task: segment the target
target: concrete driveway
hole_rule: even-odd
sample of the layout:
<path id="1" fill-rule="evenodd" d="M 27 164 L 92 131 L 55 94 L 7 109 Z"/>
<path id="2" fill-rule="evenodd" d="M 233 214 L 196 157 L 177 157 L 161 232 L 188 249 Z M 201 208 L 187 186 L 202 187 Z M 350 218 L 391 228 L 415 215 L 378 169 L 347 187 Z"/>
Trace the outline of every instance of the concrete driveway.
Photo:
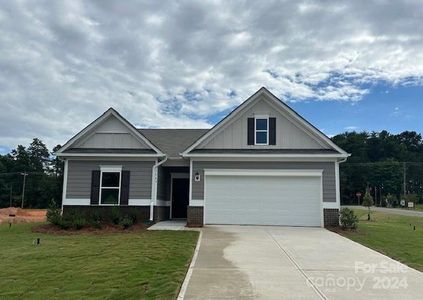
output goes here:
<path id="1" fill-rule="evenodd" d="M 361 245 L 321 228 L 279 227 L 257 226 L 208 226 L 203 229 L 203 233 L 197 258 L 193 264 L 192 273 L 185 291 L 185 299 L 386 299 L 417 299 L 423 296 L 423 273 L 419 272 Z"/>

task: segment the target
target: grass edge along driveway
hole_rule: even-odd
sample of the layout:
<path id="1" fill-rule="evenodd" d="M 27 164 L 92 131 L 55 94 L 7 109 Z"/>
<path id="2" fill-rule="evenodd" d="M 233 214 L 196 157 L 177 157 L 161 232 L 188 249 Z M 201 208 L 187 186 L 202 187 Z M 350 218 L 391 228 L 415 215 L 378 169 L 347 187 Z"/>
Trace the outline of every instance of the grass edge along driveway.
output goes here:
<path id="1" fill-rule="evenodd" d="M 169 299 L 176 298 L 192 257 L 198 237 L 198 232 L 192 231 L 147 231 L 98 235 L 93 234 L 61 235 L 32 233 L 31 228 L 35 224 L 15 224 L 10 230 L 7 225 L 0 225 L 0 260 L 1 264 L 0 281 L 0 299 L 141 299 Z M 32 243 L 36 237 L 41 237 L 41 245 L 35 247 Z"/>
<path id="2" fill-rule="evenodd" d="M 337 231 L 342 235 L 352 240 L 384 254 L 409 266 L 423 272 L 423 218 L 419 217 L 405 216 L 379 212 L 371 212 L 371 221 L 367 221 L 367 210 L 359 209 L 354 209 L 354 211 L 359 218 L 358 230 L 354 231 Z"/>

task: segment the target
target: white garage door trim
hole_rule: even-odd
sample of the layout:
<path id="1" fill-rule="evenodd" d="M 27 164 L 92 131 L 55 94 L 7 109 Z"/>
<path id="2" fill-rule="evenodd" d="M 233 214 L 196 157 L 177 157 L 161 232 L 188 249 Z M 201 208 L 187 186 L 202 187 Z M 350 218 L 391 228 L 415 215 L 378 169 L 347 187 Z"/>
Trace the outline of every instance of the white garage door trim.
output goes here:
<path id="1" fill-rule="evenodd" d="M 228 176 L 267 176 L 304 177 L 320 177 L 320 222 L 321 227 L 324 227 L 323 204 L 323 169 L 300 169 L 302 170 L 294 169 L 276 170 L 260 169 L 204 169 L 204 203 L 203 222 L 206 226 L 207 202 L 206 196 L 207 178 L 209 176 L 217 176 L 221 175 Z"/>

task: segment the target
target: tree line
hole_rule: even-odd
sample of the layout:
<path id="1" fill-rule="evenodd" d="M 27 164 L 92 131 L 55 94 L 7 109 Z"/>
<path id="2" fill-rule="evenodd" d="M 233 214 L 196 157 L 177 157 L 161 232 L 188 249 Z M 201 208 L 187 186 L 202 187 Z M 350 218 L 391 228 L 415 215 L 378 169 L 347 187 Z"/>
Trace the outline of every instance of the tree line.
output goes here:
<path id="1" fill-rule="evenodd" d="M 53 199 L 57 203 L 61 203 L 62 192 L 63 170 L 63 162 L 52 154 L 62 146 L 58 145 L 50 152 L 44 143 L 39 138 L 34 138 L 28 147 L 19 145 L 9 153 L 5 155 L 0 155 L 0 207 L 17 206 L 22 206 L 22 195 L 24 190 L 23 206 L 26 208 L 46 208 Z M 24 177 L 25 179 L 25 190 L 24 187 Z"/>
<path id="2" fill-rule="evenodd" d="M 341 204 L 355 204 L 358 200 L 356 194 L 358 193 L 365 194 L 366 188 L 370 191 L 377 205 L 386 205 L 385 199 L 388 198 L 397 204 L 404 198 L 410 201 L 417 202 L 422 200 L 423 188 L 423 143 L 421 134 L 414 131 L 405 131 L 398 134 L 392 134 L 384 130 L 380 132 L 347 132 L 334 136 L 332 140 L 351 155 L 346 162 L 340 165 L 341 197 Z"/>

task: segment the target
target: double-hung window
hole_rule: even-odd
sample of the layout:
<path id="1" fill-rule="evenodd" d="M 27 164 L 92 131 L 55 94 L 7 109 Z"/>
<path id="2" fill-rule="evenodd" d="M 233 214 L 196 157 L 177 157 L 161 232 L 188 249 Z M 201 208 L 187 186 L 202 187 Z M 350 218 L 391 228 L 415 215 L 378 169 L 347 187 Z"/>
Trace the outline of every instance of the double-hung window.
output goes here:
<path id="1" fill-rule="evenodd" d="M 269 119 L 266 115 L 266 117 L 261 117 L 261 116 L 255 118 L 255 145 L 268 145 L 269 134 Z"/>
<path id="2" fill-rule="evenodd" d="M 115 167 L 101 167 L 100 184 L 100 205 L 118 205 L 120 202 L 121 175 L 121 168 Z"/>

